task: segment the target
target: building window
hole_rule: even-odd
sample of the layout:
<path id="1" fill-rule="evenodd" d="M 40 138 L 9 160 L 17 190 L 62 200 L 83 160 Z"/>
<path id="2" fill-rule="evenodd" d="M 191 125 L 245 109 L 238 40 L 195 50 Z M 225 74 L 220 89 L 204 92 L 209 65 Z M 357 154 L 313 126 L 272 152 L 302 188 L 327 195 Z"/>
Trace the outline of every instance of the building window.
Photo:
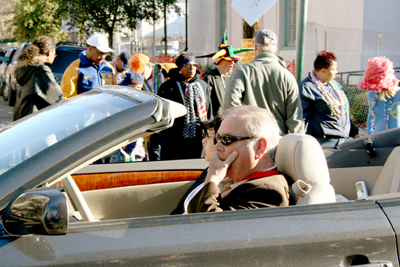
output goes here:
<path id="1" fill-rule="evenodd" d="M 288 47 L 295 47 L 296 45 L 296 0 L 285 0 L 285 46 Z"/>

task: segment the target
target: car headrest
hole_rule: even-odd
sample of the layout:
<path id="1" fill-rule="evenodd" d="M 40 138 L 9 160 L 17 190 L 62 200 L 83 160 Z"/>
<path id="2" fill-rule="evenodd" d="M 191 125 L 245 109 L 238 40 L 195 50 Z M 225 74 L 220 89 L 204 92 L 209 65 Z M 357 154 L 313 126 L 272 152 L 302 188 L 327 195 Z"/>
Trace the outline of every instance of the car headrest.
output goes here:
<path id="1" fill-rule="evenodd" d="M 277 148 L 275 162 L 278 170 L 284 174 L 288 175 L 296 182 L 300 180 L 311 185 L 320 182 L 330 183 L 330 178 L 326 159 L 321 146 L 315 138 L 309 135 L 295 134 L 288 134 L 281 138 Z"/>

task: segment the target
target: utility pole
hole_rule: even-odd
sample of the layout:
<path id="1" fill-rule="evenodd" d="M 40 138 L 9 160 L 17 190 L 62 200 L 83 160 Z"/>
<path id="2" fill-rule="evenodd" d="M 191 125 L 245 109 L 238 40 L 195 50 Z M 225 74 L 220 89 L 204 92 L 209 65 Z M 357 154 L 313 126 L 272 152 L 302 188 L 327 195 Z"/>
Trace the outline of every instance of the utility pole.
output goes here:
<path id="1" fill-rule="evenodd" d="M 69 33 L 70 37 L 70 41 L 74 43 L 78 43 L 78 32 L 71 32 Z"/>
<path id="2" fill-rule="evenodd" d="M 70 42 L 77 43 L 78 43 L 78 33 L 76 23 L 74 22 L 75 23 L 70 23 L 74 25 L 72 28 L 70 25 L 69 29 L 69 32 Z M 71 3 L 69 3 L 68 6 L 69 6 L 69 10 L 74 10 L 76 9 L 71 7 L 73 7 Z M 70 14 L 69 17 L 69 21 L 73 21 L 73 20 Z M 76 28 L 76 32 L 75 30 Z"/>
<path id="3" fill-rule="evenodd" d="M 226 0 L 221 0 L 220 3 L 220 16 L 219 14 L 220 20 L 220 30 L 217 36 L 218 36 L 217 40 L 218 40 L 217 46 L 218 46 L 222 43 L 219 43 L 221 35 L 222 37 L 224 33 L 224 32 L 227 27 L 226 26 Z"/>
<path id="4" fill-rule="evenodd" d="M 152 55 L 155 56 L 156 54 L 155 47 L 156 41 L 155 26 L 155 13 L 153 16 L 153 35 L 152 50 Z M 155 4 L 155 0 L 153 0 L 153 5 L 154 9 L 156 8 Z M 160 46 L 160 50 L 162 49 Z"/>
<path id="5" fill-rule="evenodd" d="M 166 4 L 166 0 L 164 0 L 164 37 L 165 43 L 164 41 L 165 46 L 164 51 L 164 55 L 167 55 L 167 19 Z"/>
<path id="6" fill-rule="evenodd" d="M 183 51 L 188 51 L 188 0 L 186 0 L 185 5 L 185 38 L 186 36 L 185 45 L 185 50 Z"/>
<path id="7" fill-rule="evenodd" d="M 301 82 L 302 78 L 302 74 L 304 65 L 304 58 L 305 36 L 306 30 L 307 16 L 308 4 L 308 0 L 302 0 L 300 1 L 299 20 L 299 24 L 297 44 L 297 54 L 296 75 L 296 79 L 298 83 Z"/>

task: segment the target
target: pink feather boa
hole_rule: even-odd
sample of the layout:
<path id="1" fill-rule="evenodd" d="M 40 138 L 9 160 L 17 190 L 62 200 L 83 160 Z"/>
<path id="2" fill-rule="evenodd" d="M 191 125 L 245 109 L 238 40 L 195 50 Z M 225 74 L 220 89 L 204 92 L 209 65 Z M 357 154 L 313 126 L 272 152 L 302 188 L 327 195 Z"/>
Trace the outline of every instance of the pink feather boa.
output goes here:
<path id="1" fill-rule="evenodd" d="M 371 59 L 367 62 L 367 66 L 365 71 L 363 80 L 359 84 L 359 88 L 363 90 L 367 90 L 374 91 L 378 92 L 382 90 L 386 90 L 394 88 L 398 83 L 399 81 L 394 75 L 393 63 L 388 59 L 384 57 L 376 57 Z"/>

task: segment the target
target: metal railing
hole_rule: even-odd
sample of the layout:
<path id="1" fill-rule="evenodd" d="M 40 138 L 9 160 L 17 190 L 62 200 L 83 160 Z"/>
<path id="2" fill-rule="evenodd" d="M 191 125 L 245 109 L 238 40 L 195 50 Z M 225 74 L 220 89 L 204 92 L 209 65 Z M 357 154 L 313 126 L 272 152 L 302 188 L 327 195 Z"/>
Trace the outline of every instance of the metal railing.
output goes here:
<path id="1" fill-rule="evenodd" d="M 362 77 L 358 80 L 360 81 L 364 75 L 364 70 L 361 70 L 357 71 L 341 72 L 336 74 L 336 80 L 338 80 L 342 86 L 357 86 L 358 88 L 358 83 L 356 84 L 350 84 L 350 78 L 353 77 Z M 400 67 L 394 67 L 395 74 L 396 73 L 400 73 Z M 344 78 L 345 75 L 345 80 Z M 347 74 L 347 78 L 346 76 Z"/>
<path id="2" fill-rule="evenodd" d="M 355 71 L 341 72 L 336 74 L 336 79 L 343 87 L 346 93 L 348 100 L 349 100 L 351 117 L 354 122 L 360 125 L 366 124 L 367 119 L 368 115 L 368 91 L 360 90 L 358 86 L 359 81 L 361 81 L 364 75 L 364 69 L 359 71 Z M 400 67 L 395 67 L 394 69 L 396 74 L 400 74 Z"/>

